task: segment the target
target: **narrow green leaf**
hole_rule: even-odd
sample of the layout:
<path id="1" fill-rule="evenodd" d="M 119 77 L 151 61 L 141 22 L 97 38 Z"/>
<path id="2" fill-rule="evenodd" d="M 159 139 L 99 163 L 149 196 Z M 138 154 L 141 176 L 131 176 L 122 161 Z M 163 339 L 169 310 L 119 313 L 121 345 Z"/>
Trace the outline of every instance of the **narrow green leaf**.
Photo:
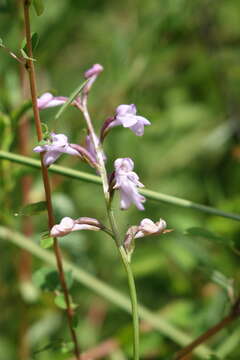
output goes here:
<path id="1" fill-rule="evenodd" d="M 29 204 L 20 209 L 21 210 L 17 213 L 15 213 L 15 216 L 31 216 L 36 215 L 46 210 L 47 210 L 47 205 L 46 201 L 40 201 L 40 202 Z"/>
<path id="2" fill-rule="evenodd" d="M 65 301 L 64 295 L 62 294 L 60 294 L 56 296 L 54 300 L 54 302 L 58 307 L 62 309 L 66 309 L 67 307 Z"/>
<path id="3" fill-rule="evenodd" d="M 0 38 L 0 46 L 3 47 L 4 47 L 4 46 L 2 38 Z"/>
<path id="4" fill-rule="evenodd" d="M 57 120 L 63 113 L 66 109 L 69 104 L 80 94 L 83 89 L 85 85 L 88 80 L 85 80 L 82 84 L 75 89 L 70 95 L 67 102 L 62 105 L 57 113 L 55 117 L 55 120 Z"/>
<path id="5" fill-rule="evenodd" d="M 43 0 L 33 0 L 33 5 L 37 15 L 40 16 L 42 15 L 44 11 L 44 7 Z"/>
<path id="6" fill-rule="evenodd" d="M 40 245 L 41 247 L 47 249 L 45 248 L 49 248 L 52 247 L 54 239 L 53 241 L 53 237 L 49 236 L 45 237 L 47 236 L 43 236 L 40 241 Z"/>

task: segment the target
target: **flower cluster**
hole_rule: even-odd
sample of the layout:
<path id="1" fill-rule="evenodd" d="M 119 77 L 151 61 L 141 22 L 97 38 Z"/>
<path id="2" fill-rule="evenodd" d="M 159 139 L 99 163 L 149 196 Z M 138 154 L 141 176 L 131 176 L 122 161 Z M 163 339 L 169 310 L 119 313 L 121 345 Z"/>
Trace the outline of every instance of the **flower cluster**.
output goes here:
<path id="1" fill-rule="evenodd" d="M 105 165 L 100 163 L 100 158 L 106 161 L 106 157 L 102 149 L 102 144 L 106 136 L 113 127 L 122 126 L 129 129 L 138 136 L 143 136 L 145 127 L 151 124 L 149 120 L 144 117 L 137 114 L 137 110 L 135 104 L 122 104 L 117 107 L 114 116 L 107 119 L 104 123 L 101 130 L 100 141 L 92 129 L 88 125 L 88 135 L 86 136 L 84 145 L 73 144 L 69 144 L 67 136 L 63 134 L 59 134 L 51 133 L 48 140 L 32 149 L 36 152 L 44 152 L 43 160 L 45 165 L 49 166 L 55 162 L 63 153 L 80 157 L 82 160 L 86 160 L 92 166 L 96 168 L 97 173 L 101 174 L 100 168 Z M 115 170 L 110 178 L 109 189 L 110 191 L 118 190 L 120 195 L 120 209 L 127 210 L 132 203 L 140 210 L 144 210 L 145 197 L 138 192 L 144 185 L 140 182 L 137 174 L 133 171 L 134 167 L 134 161 L 130 158 L 126 157 L 116 159 L 114 163 Z M 127 232 L 125 239 L 125 249 L 129 249 L 137 238 L 168 232 L 165 221 L 161 219 L 155 223 L 151 220 L 146 218 L 141 221 L 139 226 L 131 226 Z M 95 219 L 87 218 L 81 218 L 74 220 L 66 216 L 62 221 L 51 229 L 51 236 L 61 237 L 66 235 L 73 231 L 80 230 L 103 230 L 103 226 Z M 72 101 L 72 105 L 74 105 L 84 114 L 88 113 L 86 109 L 87 97 L 92 85 L 104 68 L 99 64 L 95 64 L 88 70 L 84 74 L 86 81 L 82 91 L 78 98 Z M 44 93 L 37 101 L 38 108 L 41 110 L 51 107 L 63 105 L 69 98 L 61 96 L 54 96 L 50 93 Z M 100 150 L 101 156 L 97 156 Z"/>

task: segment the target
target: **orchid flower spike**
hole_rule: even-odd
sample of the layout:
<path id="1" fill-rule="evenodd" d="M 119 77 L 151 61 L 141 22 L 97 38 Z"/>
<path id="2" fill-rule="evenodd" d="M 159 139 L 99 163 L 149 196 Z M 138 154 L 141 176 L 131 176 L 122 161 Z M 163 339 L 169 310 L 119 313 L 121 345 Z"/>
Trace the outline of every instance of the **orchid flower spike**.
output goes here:
<path id="1" fill-rule="evenodd" d="M 115 168 L 115 182 L 114 189 L 119 189 L 120 193 L 121 202 L 120 203 L 122 210 L 127 210 L 133 202 L 139 210 L 144 210 L 143 202 L 145 202 L 145 197 L 138 193 L 138 187 L 144 187 L 144 185 L 139 181 L 139 177 L 136 173 L 132 171 L 134 167 L 134 164 L 131 158 L 120 158 L 115 160 L 114 164 Z"/>
<path id="2" fill-rule="evenodd" d="M 81 230 L 88 230 L 97 231 L 101 230 L 102 226 L 99 221 L 93 218 L 82 217 L 78 219 L 74 220 L 72 218 L 68 217 L 64 217 L 59 224 L 54 225 L 50 231 L 50 235 L 54 237 L 62 237 L 74 231 Z"/>
<path id="3" fill-rule="evenodd" d="M 116 114 L 114 118 L 110 123 L 105 131 L 107 131 L 111 128 L 116 126 L 121 125 L 125 128 L 129 128 L 138 136 L 142 136 L 144 133 L 144 126 L 146 126 L 151 125 L 150 121 L 143 117 L 138 115 L 136 115 L 137 111 L 136 107 L 134 104 L 128 105 L 123 105 L 125 104 L 118 106 L 116 110 Z"/>
<path id="4" fill-rule="evenodd" d="M 88 80 L 85 86 L 84 87 L 84 91 L 83 91 L 86 95 L 89 92 L 93 84 L 97 78 L 100 73 L 104 70 L 103 66 L 99 64 L 94 64 L 91 68 L 86 71 L 85 71 L 84 75 L 85 79 L 87 79 Z"/>
<path id="5" fill-rule="evenodd" d="M 43 145 L 36 146 L 33 150 L 35 152 L 45 152 L 43 159 L 44 164 L 45 166 L 49 166 L 55 162 L 60 156 L 63 152 L 64 153 L 71 155 L 80 156 L 79 152 L 75 149 L 74 150 L 68 142 L 68 139 L 66 135 L 62 134 L 58 134 L 52 133 L 49 135 L 51 136 L 50 141 Z"/>
<path id="6" fill-rule="evenodd" d="M 37 106 L 39 110 L 40 110 L 52 107 L 59 106 L 65 103 L 68 99 L 67 97 L 60 96 L 56 97 L 51 94 L 52 93 L 46 92 L 37 99 Z"/>

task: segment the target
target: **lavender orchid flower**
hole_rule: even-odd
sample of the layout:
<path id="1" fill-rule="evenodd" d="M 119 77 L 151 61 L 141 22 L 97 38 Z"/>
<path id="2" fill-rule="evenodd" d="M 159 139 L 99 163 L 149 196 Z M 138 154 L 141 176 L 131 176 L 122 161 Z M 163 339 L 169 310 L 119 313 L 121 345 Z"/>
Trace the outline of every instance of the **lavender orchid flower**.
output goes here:
<path id="1" fill-rule="evenodd" d="M 140 187 L 144 187 L 144 185 L 139 181 L 139 177 L 136 173 L 132 171 L 134 167 L 134 164 L 131 158 L 119 158 L 114 162 L 115 170 L 115 180 L 116 182 L 114 186 L 115 189 L 119 189 L 120 193 L 121 200 L 120 204 L 122 210 L 128 209 L 133 202 L 139 210 L 144 210 L 144 206 L 141 204 L 145 201 L 145 197 L 139 194 L 137 188 Z"/>
<path id="2" fill-rule="evenodd" d="M 98 220 L 92 218 L 82 217 L 78 219 L 74 220 L 72 218 L 68 217 L 64 217 L 59 224 L 54 225 L 51 230 L 50 235 L 54 237 L 62 237 L 74 231 L 81 230 L 90 230 L 97 231 L 101 230 L 101 225 L 98 221 Z"/>
<path id="3" fill-rule="evenodd" d="M 156 235 L 164 232 L 166 228 L 167 224 L 166 224 L 165 220 L 161 219 L 157 222 L 155 223 L 150 219 L 146 218 L 141 221 L 136 233 L 134 237 L 135 239 L 143 237 L 150 235 Z"/>
<path id="4" fill-rule="evenodd" d="M 136 107 L 134 104 L 128 105 L 123 105 L 125 104 L 118 106 L 116 110 L 116 114 L 114 120 L 108 125 L 108 129 L 109 129 L 116 126 L 121 125 L 126 128 L 130 128 L 137 136 L 142 136 L 144 133 L 144 126 L 147 126 L 151 124 L 147 119 L 141 116 L 137 115 L 136 116 L 137 109 L 136 111 Z"/>
<path id="5" fill-rule="evenodd" d="M 51 94 L 52 93 L 47 92 L 37 99 L 37 105 L 40 110 L 52 107 L 59 106 L 65 103 L 68 99 L 67 97 L 60 96 L 56 97 Z"/>
<path id="6" fill-rule="evenodd" d="M 45 152 L 43 159 L 44 164 L 45 166 L 49 166 L 55 162 L 60 156 L 63 152 L 64 153 L 71 155 L 80 156 L 79 152 L 71 147 L 72 146 L 68 143 L 68 139 L 67 136 L 63 134 L 59 134 L 51 133 L 51 138 L 49 142 L 49 143 L 39 146 L 41 145 L 37 146 L 32 150 L 35 152 Z"/>
<path id="7" fill-rule="evenodd" d="M 99 64 L 94 64 L 91 68 L 86 71 L 85 71 L 84 75 L 85 79 L 88 79 L 88 81 L 84 87 L 84 91 L 83 91 L 86 95 L 89 92 L 93 84 L 97 78 L 100 73 L 104 70 L 103 66 Z"/>
<path id="8" fill-rule="evenodd" d="M 128 230 L 125 237 L 124 244 L 124 245 L 126 249 L 129 253 L 131 257 L 131 255 L 134 249 L 134 240 L 140 238 L 151 235 L 155 235 L 167 233 L 173 231 L 169 229 L 166 229 L 167 225 L 167 224 L 164 220 L 160 218 L 159 222 L 154 223 L 151 219 L 145 218 L 140 223 L 140 225 L 136 226 L 131 226 Z"/>

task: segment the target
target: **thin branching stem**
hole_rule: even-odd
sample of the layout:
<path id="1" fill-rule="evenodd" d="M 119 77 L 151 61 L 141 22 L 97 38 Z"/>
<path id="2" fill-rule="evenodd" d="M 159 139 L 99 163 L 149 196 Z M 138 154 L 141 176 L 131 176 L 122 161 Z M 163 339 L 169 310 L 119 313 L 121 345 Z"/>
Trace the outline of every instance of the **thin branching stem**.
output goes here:
<path id="1" fill-rule="evenodd" d="M 192 353 L 196 348 L 207 341 L 213 336 L 226 327 L 231 323 L 237 319 L 239 318 L 240 312 L 240 298 L 238 298 L 232 308 L 229 314 L 225 317 L 219 322 L 215 325 L 209 329 L 193 341 L 188 345 L 179 351 L 176 355 L 174 359 L 177 360 L 184 360 L 188 354 Z"/>
<path id="2" fill-rule="evenodd" d="M 39 112 L 37 105 L 37 92 L 36 79 L 34 65 L 33 61 L 31 60 L 33 57 L 31 40 L 31 36 L 30 17 L 29 13 L 30 1 L 28 0 L 23 0 L 24 18 L 24 23 L 27 46 L 28 54 L 29 58 L 26 62 L 26 66 L 29 76 L 29 82 L 30 86 L 33 109 L 35 125 L 38 141 L 41 141 L 43 137 L 40 117 Z M 61 250 L 60 249 L 57 238 L 54 238 L 54 243 L 53 247 L 56 259 L 57 267 L 59 275 L 61 285 L 65 300 L 66 305 L 66 309 L 68 324 L 73 343 L 74 343 L 74 349 L 76 360 L 80 360 L 80 352 L 76 334 L 72 323 L 74 312 L 71 305 L 70 297 L 65 278 L 63 267 Z M 41 165 L 42 177 L 44 185 L 45 195 L 47 204 L 48 220 L 48 224 L 49 230 L 52 228 L 55 222 L 53 211 L 51 196 L 51 191 L 49 178 L 48 174 L 48 170 L 43 161 L 43 156 L 41 153 Z"/>

